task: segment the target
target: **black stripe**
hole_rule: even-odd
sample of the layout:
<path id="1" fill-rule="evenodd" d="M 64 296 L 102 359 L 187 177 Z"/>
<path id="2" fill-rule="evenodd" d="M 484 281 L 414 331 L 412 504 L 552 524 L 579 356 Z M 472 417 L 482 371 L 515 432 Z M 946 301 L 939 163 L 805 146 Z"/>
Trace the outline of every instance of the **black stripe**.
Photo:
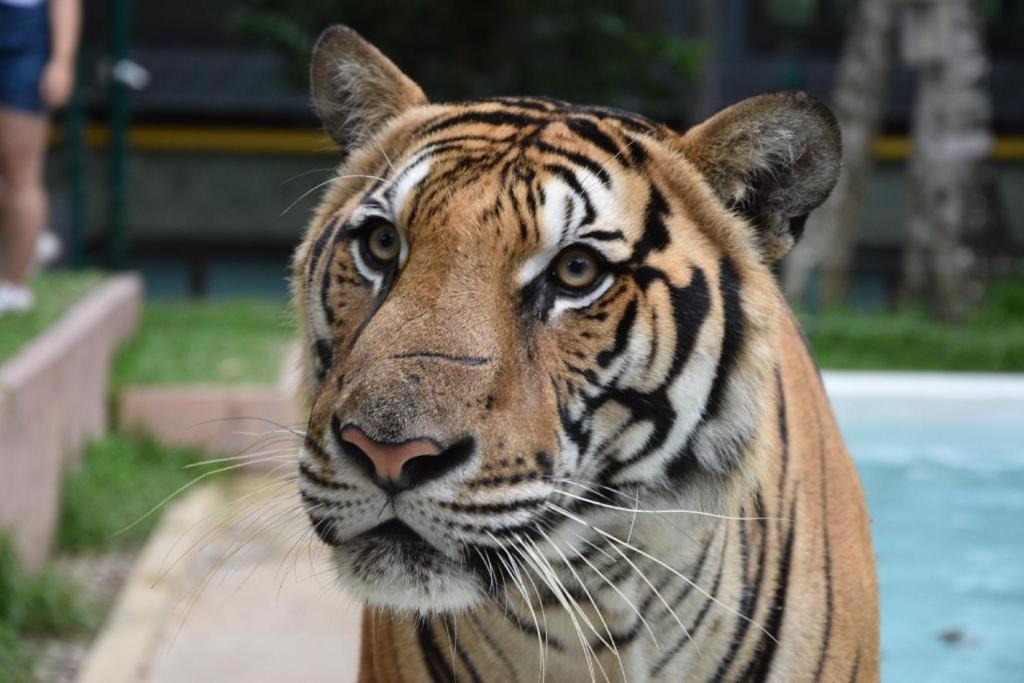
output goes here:
<path id="1" fill-rule="evenodd" d="M 753 587 L 744 586 L 744 593 L 739 612 L 750 619 L 754 618 L 759 600 L 764 574 L 764 564 L 767 548 L 768 529 L 765 520 L 758 520 L 758 525 L 761 536 L 755 578 Z M 739 653 L 751 624 L 748 619 L 740 619 L 737 624 L 729 649 L 711 680 L 716 681 L 723 681 L 727 679 L 728 672 Z M 757 516 L 763 516 L 764 512 L 760 500 L 760 493 L 756 493 L 754 508 Z M 744 565 L 746 566 L 748 551 L 745 532 L 742 537 L 743 541 Z M 747 574 L 744 570 L 744 584 L 747 579 Z M 741 526 L 741 533 L 746 525 L 745 521 Z"/>
<path id="2" fill-rule="evenodd" d="M 670 213 L 669 207 L 663 195 L 653 183 L 650 188 L 650 194 L 645 213 L 643 237 L 635 243 L 629 261 L 635 265 L 644 264 L 652 251 L 660 251 L 666 248 L 671 240 L 665 224 L 665 219 Z"/>
<path id="3" fill-rule="evenodd" d="M 354 490 L 352 486 L 343 482 L 328 480 L 324 478 L 315 472 L 304 462 L 300 462 L 298 468 L 301 475 L 313 483 L 320 487 L 332 490 Z"/>
<path id="4" fill-rule="evenodd" d="M 709 593 L 710 597 L 706 599 L 692 626 L 688 629 L 688 633 L 682 634 L 674 646 L 664 654 L 651 670 L 651 678 L 656 677 L 665 666 L 685 647 L 687 643 L 691 642 L 698 632 L 702 623 L 714 602 L 713 597 L 717 597 L 717 592 L 720 586 L 725 567 L 728 548 L 728 528 L 727 526 L 726 538 L 723 544 L 722 555 L 714 583 Z M 693 587 L 688 583 L 688 588 Z"/>
<path id="5" fill-rule="evenodd" d="M 520 631 L 531 636 L 539 638 L 549 647 L 558 651 L 565 651 L 565 646 L 561 641 L 547 633 L 539 624 L 535 624 L 523 621 L 512 609 L 506 609 L 503 614 L 504 619 L 515 626 Z"/>
<path id="6" fill-rule="evenodd" d="M 308 435 L 304 441 L 304 445 L 311 454 L 317 459 L 323 462 L 327 462 L 330 461 L 330 457 L 326 452 L 322 445 L 315 441 L 311 435 Z"/>
<path id="7" fill-rule="evenodd" d="M 729 258 L 723 258 L 720 264 L 719 281 L 720 294 L 722 298 L 724 325 L 722 347 L 717 366 L 714 380 L 705 410 L 705 419 L 713 419 L 720 414 L 723 404 L 723 398 L 728 379 L 736 362 L 743 339 L 745 323 L 745 318 L 741 301 L 741 281 L 734 264 Z"/>
<path id="8" fill-rule="evenodd" d="M 592 239 L 600 241 L 625 241 L 625 234 L 620 230 L 594 230 L 589 232 L 579 235 L 579 239 Z"/>
<path id="9" fill-rule="evenodd" d="M 796 497 L 794 494 L 789 513 L 789 528 L 786 541 L 780 561 L 774 594 L 768 614 L 769 617 L 764 629 L 773 637 L 763 634 L 754 655 L 743 673 L 737 680 L 750 681 L 763 681 L 767 680 L 778 645 L 784 618 L 789 584 L 789 577 L 796 526 Z"/>
<path id="10" fill-rule="evenodd" d="M 826 592 L 826 597 L 824 611 L 825 623 L 822 638 L 822 646 L 815 672 L 814 680 L 820 680 L 822 675 L 829 647 L 832 628 L 833 594 L 832 560 L 831 556 L 828 517 L 828 498 L 826 468 L 826 459 L 824 435 L 820 413 L 816 408 L 815 413 L 818 426 L 819 444 L 819 455 L 821 472 L 820 479 L 822 506 L 822 530 L 824 558 L 824 573 Z"/>
<path id="11" fill-rule="evenodd" d="M 498 110 L 485 112 L 473 111 L 463 112 L 437 121 L 418 131 L 419 136 L 425 136 L 456 126 L 476 123 L 499 126 L 506 125 L 520 127 L 548 124 L 549 120 L 545 118 L 541 118 L 507 110 Z"/>
<path id="12" fill-rule="evenodd" d="M 776 366 L 775 371 L 777 387 L 778 413 L 778 426 L 780 441 L 780 449 L 781 471 L 779 479 L 778 497 L 780 518 L 782 512 L 781 507 L 785 499 L 785 487 L 788 474 L 789 446 L 789 436 L 786 394 L 780 368 Z M 779 520 L 779 528 L 780 534 L 785 521 Z"/>
<path id="13" fill-rule="evenodd" d="M 595 161 L 579 153 L 563 149 L 544 142 L 539 141 L 534 143 L 535 148 L 544 152 L 561 157 L 573 163 L 586 169 L 599 178 L 602 184 L 606 187 L 610 187 L 611 181 L 611 177 L 607 170 Z"/>
<path id="14" fill-rule="evenodd" d="M 562 180 L 584 203 L 585 213 L 584 217 L 580 223 L 579 227 L 585 226 L 591 224 L 594 220 L 596 213 L 589 195 L 579 182 L 573 170 L 565 166 L 558 164 L 545 164 L 544 169 Z"/>
<path id="15" fill-rule="evenodd" d="M 471 680 L 475 683 L 483 683 L 482 679 L 479 674 L 475 666 L 464 649 L 459 643 L 457 639 L 457 631 L 454 631 L 454 627 L 451 616 L 445 616 L 446 632 L 450 643 L 469 674 Z M 453 639 L 452 632 L 456 633 L 456 637 Z"/>
<path id="16" fill-rule="evenodd" d="M 580 117 L 569 117 L 564 120 L 566 126 L 579 137 L 608 153 L 611 158 L 621 159 L 620 154 L 624 146 L 620 146 L 593 121 Z"/>
<path id="17" fill-rule="evenodd" d="M 546 498 L 530 499 L 517 500 L 499 503 L 485 504 L 458 503 L 438 500 L 433 502 L 441 507 L 457 512 L 471 514 L 498 514 L 514 512 L 539 507 L 547 502 Z"/>
<path id="18" fill-rule="evenodd" d="M 633 326 L 637 316 L 637 305 L 635 297 L 627 305 L 617 325 L 613 340 L 613 344 L 611 348 L 599 352 L 596 359 L 598 364 L 601 368 L 607 368 L 613 360 L 623 352 L 628 345 Z"/>
<path id="19" fill-rule="evenodd" d="M 307 266 L 307 278 L 310 278 L 312 274 L 316 271 L 328 240 L 334 232 L 339 220 L 336 216 L 328 219 L 325 223 L 320 234 L 314 244 Z"/>
<path id="20" fill-rule="evenodd" d="M 859 649 L 856 654 L 850 678 L 849 679 L 850 683 L 855 683 L 858 677 L 861 654 Z"/>
<path id="21" fill-rule="evenodd" d="M 424 662 L 433 683 L 454 683 L 456 680 L 454 671 L 450 668 L 447 660 L 439 648 L 431 626 L 428 620 L 418 620 L 417 626 L 419 643 L 423 656 Z"/>
<path id="22" fill-rule="evenodd" d="M 496 658 L 508 669 L 510 674 L 509 678 L 504 680 L 518 681 L 518 671 L 516 667 L 489 633 L 475 612 L 470 612 L 469 617 L 472 621 L 475 627 L 475 633 L 481 637 L 484 642 L 493 652 Z"/>

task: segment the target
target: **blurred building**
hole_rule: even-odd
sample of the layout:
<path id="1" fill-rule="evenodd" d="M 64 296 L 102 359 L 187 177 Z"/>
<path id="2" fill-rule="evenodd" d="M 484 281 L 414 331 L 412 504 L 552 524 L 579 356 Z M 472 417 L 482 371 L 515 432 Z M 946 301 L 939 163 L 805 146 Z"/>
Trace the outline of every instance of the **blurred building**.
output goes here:
<path id="1" fill-rule="evenodd" d="M 318 131 L 294 56 L 273 40 L 258 41 L 238 29 L 248 12 L 290 6 L 273 0 L 179 0 L 173 3 L 132 3 L 127 0 L 87 3 L 81 117 L 73 115 L 56 134 L 70 141 L 83 140 L 83 150 L 58 144 L 50 170 L 55 192 L 54 224 L 60 233 L 81 232 L 81 250 L 70 255 L 82 262 L 141 268 L 152 295 L 285 293 L 288 256 L 320 194 L 310 189 L 330 178 L 334 160 L 329 145 Z M 560 30 L 558 22 L 576 12 L 602 30 L 621 33 L 633 25 L 653 27 L 648 35 L 662 50 L 645 62 L 642 53 L 623 68 L 608 70 L 609 87 L 577 95 L 639 110 L 681 128 L 727 104 L 766 90 L 801 87 L 828 99 L 851 0 L 706 0 L 702 2 L 572 3 L 552 0 L 510 20 L 520 32 Z M 349 23 L 379 45 L 431 94 L 515 94 L 489 85 L 565 97 L 558 85 L 588 66 L 556 52 L 539 70 L 516 72 L 517 53 L 489 53 L 478 42 L 460 51 L 446 39 L 414 45 L 420 54 L 430 50 L 434 61 L 401 56 L 409 49 L 402 31 L 430 37 L 432 17 L 448 26 L 464 3 L 448 3 L 443 16 L 409 1 L 409 17 L 390 3 L 339 1 L 309 3 L 322 16 Z M 885 280 L 897 274 L 905 203 L 904 167 L 909 148 L 906 134 L 912 94 L 911 73 L 899 73 L 893 91 L 863 220 L 857 256 L 858 297 L 879 301 Z M 989 42 L 995 59 L 992 84 L 1002 200 L 1018 252 L 1024 243 L 1024 45 L 1024 2 L 989 2 Z M 120 196 L 110 146 L 124 118 L 110 89 L 112 56 L 120 50 L 149 76 L 144 89 L 126 92 L 131 116 L 126 129 L 126 172 Z M 677 85 L 655 97 L 633 88 L 639 65 L 648 62 Z M 671 80 L 678 45 L 700 55 L 699 69 Z M 441 64 L 459 61 L 458 54 L 471 54 L 474 72 L 459 71 L 462 81 L 447 80 Z M 631 16 L 615 16 L 616 5 L 629 5 Z M 467 22 L 503 21 L 476 13 Z M 503 3 L 495 1 L 491 9 L 497 16 Z M 385 29 L 374 12 L 388 17 Z M 465 30 L 480 35 L 479 24 Z"/>

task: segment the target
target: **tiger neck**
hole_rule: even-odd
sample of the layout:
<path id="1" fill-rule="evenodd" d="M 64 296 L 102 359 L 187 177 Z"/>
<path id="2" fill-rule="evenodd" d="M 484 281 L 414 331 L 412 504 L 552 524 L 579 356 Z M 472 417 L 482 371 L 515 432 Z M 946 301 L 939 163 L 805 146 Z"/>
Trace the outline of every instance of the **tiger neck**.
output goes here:
<path id="1" fill-rule="evenodd" d="M 669 561 L 651 556 L 595 552 L 590 558 L 589 576 L 605 578 L 587 582 L 581 569 L 522 580 L 522 585 L 474 611 L 426 618 L 385 614 L 368 609 L 364 612 L 361 681 L 487 681 L 491 680 L 534 681 L 543 673 L 547 680 L 588 680 L 592 669 L 596 680 L 652 680 L 678 665 L 677 659 L 700 655 L 689 636 L 717 616 L 707 605 L 735 603 L 737 597 L 725 588 L 724 574 L 737 533 L 735 525 L 718 524 L 709 527 L 705 537 L 680 543 L 679 550 Z M 540 584 L 545 581 L 562 585 L 559 590 Z"/>

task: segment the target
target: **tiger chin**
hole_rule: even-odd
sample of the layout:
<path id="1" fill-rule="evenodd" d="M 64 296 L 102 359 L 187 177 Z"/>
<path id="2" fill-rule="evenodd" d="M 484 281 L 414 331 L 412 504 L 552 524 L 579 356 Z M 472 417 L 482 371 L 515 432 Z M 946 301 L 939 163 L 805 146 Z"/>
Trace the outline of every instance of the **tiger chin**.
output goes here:
<path id="1" fill-rule="evenodd" d="M 878 680 L 878 608 L 874 558 L 863 495 L 808 348 L 772 276 L 773 267 L 800 238 L 807 215 L 829 196 L 840 170 L 840 134 L 832 113 L 814 97 L 798 92 L 770 93 L 739 102 L 682 133 L 633 113 L 539 97 L 506 97 L 434 104 L 399 68 L 352 30 L 338 25 L 325 31 L 313 50 L 311 80 L 314 107 L 342 157 L 293 261 L 293 297 L 303 339 L 303 393 L 310 419 L 299 459 L 299 489 L 313 529 L 330 550 L 341 587 L 364 602 L 360 681 L 479 681 Z"/>

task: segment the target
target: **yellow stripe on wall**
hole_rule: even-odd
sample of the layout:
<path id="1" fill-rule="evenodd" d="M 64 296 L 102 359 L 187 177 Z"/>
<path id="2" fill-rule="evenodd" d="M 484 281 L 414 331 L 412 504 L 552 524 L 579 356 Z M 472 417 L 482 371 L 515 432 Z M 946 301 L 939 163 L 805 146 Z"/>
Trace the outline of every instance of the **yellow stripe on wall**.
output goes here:
<path id="1" fill-rule="evenodd" d="M 875 140 L 873 147 L 876 158 L 883 160 L 906 160 L 910 155 L 912 146 L 909 136 L 881 136 Z M 1024 136 L 1001 136 L 994 139 L 993 150 L 993 158 L 1002 161 L 1017 161 L 1024 160 Z"/>
<path id="2" fill-rule="evenodd" d="M 240 153 L 245 154 L 336 154 L 334 144 L 325 133 L 314 130 L 261 127 L 229 128 L 205 126 L 140 125 L 130 127 L 128 138 L 132 149 L 147 151 Z M 911 140 L 905 136 L 882 136 L 875 140 L 873 147 L 876 158 L 889 161 L 905 160 L 910 156 Z M 994 140 L 993 157 L 1001 161 L 1024 161 L 1024 136 L 1000 136 Z M 110 134 L 108 126 L 91 125 L 86 128 L 85 140 L 88 147 L 100 149 L 109 145 Z M 52 142 L 57 143 L 63 141 L 64 131 L 58 127 L 53 131 Z"/>
<path id="3" fill-rule="evenodd" d="M 134 125 L 129 130 L 128 139 L 131 149 L 147 151 L 243 153 L 264 154 L 336 154 L 334 143 L 325 133 L 313 130 L 248 127 L 242 128 L 232 128 L 189 126 Z M 84 133 L 87 147 L 101 149 L 109 145 L 110 131 L 107 126 L 89 125 Z M 56 127 L 50 141 L 56 144 L 64 140 L 64 130 Z"/>

